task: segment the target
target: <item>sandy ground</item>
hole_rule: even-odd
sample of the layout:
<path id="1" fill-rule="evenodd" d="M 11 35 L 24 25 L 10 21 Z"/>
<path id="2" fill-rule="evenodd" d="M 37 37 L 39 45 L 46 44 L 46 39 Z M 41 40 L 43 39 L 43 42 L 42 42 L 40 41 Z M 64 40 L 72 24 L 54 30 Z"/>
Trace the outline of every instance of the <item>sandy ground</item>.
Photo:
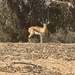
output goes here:
<path id="1" fill-rule="evenodd" d="M 49 43 L 41 44 L 38 43 L 38 44 L 33 43 L 35 44 L 19 43 L 0 43 L 0 75 L 75 75 L 75 44 L 65 44 L 57 43 L 59 44 L 54 43 L 48 44 Z M 16 62 L 16 64 L 10 65 L 14 62 Z M 18 63 L 19 62 L 21 63 Z"/>

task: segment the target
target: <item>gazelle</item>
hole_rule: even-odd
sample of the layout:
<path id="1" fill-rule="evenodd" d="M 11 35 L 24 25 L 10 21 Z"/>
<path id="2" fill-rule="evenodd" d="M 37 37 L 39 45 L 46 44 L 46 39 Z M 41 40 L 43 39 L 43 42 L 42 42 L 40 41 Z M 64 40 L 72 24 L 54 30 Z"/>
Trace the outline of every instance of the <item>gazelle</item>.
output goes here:
<path id="1" fill-rule="evenodd" d="M 40 35 L 40 42 L 43 43 L 43 38 L 47 30 L 47 25 L 49 24 L 49 20 L 48 22 L 44 23 L 41 22 L 42 25 L 43 23 L 43 27 L 35 26 L 30 27 L 28 30 L 28 31 L 30 34 L 28 38 L 30 39 L 34 34 L 36 35 Z"/>

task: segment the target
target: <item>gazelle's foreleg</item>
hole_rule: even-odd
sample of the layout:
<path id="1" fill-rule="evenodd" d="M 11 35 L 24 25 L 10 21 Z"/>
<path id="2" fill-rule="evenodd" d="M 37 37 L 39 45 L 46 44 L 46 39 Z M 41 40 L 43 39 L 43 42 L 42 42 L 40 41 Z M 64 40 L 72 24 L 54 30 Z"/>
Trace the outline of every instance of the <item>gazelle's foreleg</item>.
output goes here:
<path id="1" fill-rule="evenodd" d="M 43 43 L 43 37 L 44 36 L 40 35 L 40 43 Z"/>

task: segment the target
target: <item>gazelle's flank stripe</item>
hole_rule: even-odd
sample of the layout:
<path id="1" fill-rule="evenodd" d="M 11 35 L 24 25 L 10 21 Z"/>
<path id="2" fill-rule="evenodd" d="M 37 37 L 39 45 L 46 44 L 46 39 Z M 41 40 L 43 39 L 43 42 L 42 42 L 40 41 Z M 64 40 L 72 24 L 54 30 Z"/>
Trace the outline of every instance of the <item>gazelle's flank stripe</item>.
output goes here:
<path id="1" fill-rule="evenodd" d="M 29 39 L 35 34 L 36 35 L 40 35 L 40 42 L 43 43 L 43 37 L 45 34 L 47 30 L 47 25 L 49 24 L 49 20 L 47 23 L 42 23 L 43 25 L 43 27 L 35 26 L 30 27 L 28 30 L 29 34 L 30 32 Z"/>

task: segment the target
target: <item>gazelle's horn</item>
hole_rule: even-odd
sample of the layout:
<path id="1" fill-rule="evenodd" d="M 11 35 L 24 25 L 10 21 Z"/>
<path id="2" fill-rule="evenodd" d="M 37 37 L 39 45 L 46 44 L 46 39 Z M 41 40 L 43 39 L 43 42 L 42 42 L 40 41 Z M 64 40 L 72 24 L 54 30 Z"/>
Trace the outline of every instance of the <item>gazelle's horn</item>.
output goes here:
<path id="1" fill-rule="evenodd" d="M 42 25 L 44 23 L 40 21 L 40 18 L 37 19 L 39 20 Z"/>
<path id="2" fill-rule="evenodd" d="M 51 22 L 49 21 L 46 23 L 49 24 Z"/>

